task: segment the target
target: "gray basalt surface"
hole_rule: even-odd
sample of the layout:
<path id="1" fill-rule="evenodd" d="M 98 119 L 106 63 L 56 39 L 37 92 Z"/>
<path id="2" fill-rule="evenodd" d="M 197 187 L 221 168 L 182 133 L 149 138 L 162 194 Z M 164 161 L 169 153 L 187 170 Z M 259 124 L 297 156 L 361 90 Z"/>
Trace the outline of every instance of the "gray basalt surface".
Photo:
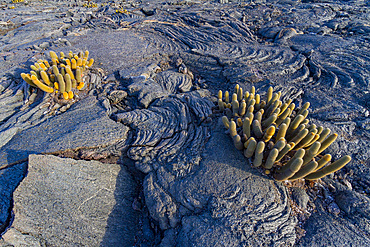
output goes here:
<path id="1" fill-rule="evenodd" d="M 13 136 L 11 140 L 0 149 L 1 168 L 26 160 L 29 154 L 39 153 L 54 153 L 60 151 L 94 148 L 101 146 L 113 145 L 126 140 L 128 128 L 116 123 L 109 118 L 106 111 L 94 97 L 88 97 L 78 102 L 67 112 L 55 117 L 49 121 L 45 121 L 38 125 L 20 132 Z"/>
<path id="2" fill-rule="evenodd" d="M 83 7 L 84 1 L 54 1 L 48 0 L 13 4 L 1 0 L 0 4 L 6 15 L 0 16 L 0 153 L 1 157 L 0 180 L 5 182 L 2 186 L 0 221 L 2 229 L 9 226 L 12 193 L 26 172 L 28 154 L 52 153 L 63 155 L 63 151 L 72 151 L 75 159 L 108 159 L 114 157 L 140 184 L 138 191 L 129 195 L 137 199 L 133 206 L 140 212 L 134 245 L 139 246 L 343 246 L 369 246 L 370 126 L 369 114 L 370 102 L 370 41 L 369 1 L 286 1 L 201 1 L 96 1 L 98 7 Z M 353 159 L 346 167 L 318 183 L 297 184 L 290 188 L 251 168 L 247 159 L 233 147 L 232 142 L 219 123 L 220 114 L 214 109 L 217 90 L 232 90 L 237 82 L 245 91 L 254 86 L 262 96 L 271 84 L 276 91 L 282 90 L 282 97 L 290 97 L 298 107 L 307 101 L 311 103 L 309 118 L 312 123 L 328 127 L 339 134 L 337 141 L 328 149 L 334 160 L 349 153 Z M 106 75 L 96 72 L 89 75 L 90 87 L 89 96 L 55 115 L 44 114 L 49 101 L 47 94 L 39 93 L 34 103 L 26 102 L 32 92 L 20 78 L 20 73 L 29 71 L 29 66 L 50 50 L 67 52 L 87 49 L 95 60 L 94 68 L 102 68 Z M 33 241 L 30 235 L 19 234 L 11 227 L 5 234 L 13 234 L 15 241 Z M 50 181 L 51 190 L 57 190 L 59 180 Z M 73 188 L 74 180 L 70 178 L 68 187 Z M 117 189 L 126 183 L 117 181 Z M 13 198 L 16 205 L 22 203 Z"/>
<path id="3" fill-rule="evenodd" d="M 1 161 L 0 165 L 3 183 L 1 183 L 3 196 L 1 202 L 2 211 L 1 209 L 0 222 L 3 227 L 9 216 L 10 201 L 11 195 L 15 188 L 23 178 L 25 172 L 20 172 L 30 154 L 53 153 L 70 150 L 78 150 L 82 148 L 89 149 L 93 149 L 110 145 L 112 151 L 105 150 L 106 156 L 115 151 L 114 147 L 126 141 L 128 128 L 122 125 L 116 123 L 109 118 L 105 110 L 94 97 L 89 97 L 75 104 L 69 111 L 41 123 L 33 127 L 27 128 L 23 131 L 19 130 L 5 145 L 0 148 Z"/>
<path id="4" fill-rule="evenodd" d="M 176 201 L 178 214 L 183 216 L 181 220 L 181 229 L 175 244 L 186 246 L 242 246 L 246 245 L 257 246 L 266 244 L 274 246 L 293 245 L 296 239 L 294 228 L 296 224 L 296 218 L 291 215 L 287 190 L 281 183 L 274 182 L 253 169 L 240 152 L 235 149 L 229 137 L 224 134 L 222 123 L 219 122 L 205 148 L 203 160 L 195 171 L 180 179 L 175 179 L 169 183 L 162 189 L 157 188 L 162 185 L 166 173 L 163 169 L 159 169 L 156 174 L 149 174 L 144 183 L 144 192 L 147 198 L 156 198 L 152 195 L 167 192 Z M 162 205 L 171 204 L 171 202 L 163 202 Z M 153 203 L 152 199 L 146 202 Z M 176 208 L 168 206 L 164 208 Z"/>
<path id="5" fill-rule="evenodd" d="M 64 159 L 49 155 L 30 155 L 28 163 L 28 174 L 14 193 L 14 206 L 13 211 L 16 216 L 10 229 L 3 235 L 4 245 L 17 246 L 132 246 L 134 242 L 134 237 L 137 230 L 138 213 L 131 207 L 136 188 L 135 182 L 124 166 L 113 164 L 105 164 L 95 161 L 81 161 L 70 159 Z"/>

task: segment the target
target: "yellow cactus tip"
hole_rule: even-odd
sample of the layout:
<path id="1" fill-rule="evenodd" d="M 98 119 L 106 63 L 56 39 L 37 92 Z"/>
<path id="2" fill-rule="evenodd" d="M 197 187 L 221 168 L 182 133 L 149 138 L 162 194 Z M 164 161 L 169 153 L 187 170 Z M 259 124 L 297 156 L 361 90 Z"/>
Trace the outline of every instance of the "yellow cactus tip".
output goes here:
<path id="1" fill-rule="evenodd" d="M 94 61 L 94 60 L 95 59 L 91 58 L 88 63 L 87 66 L 90 67 L 93 65 Z"/>
<path id="2" fill-rule="evenodd" d="M 69 99 L 73 99 L 74 95 L 72 91 L 69 91 L 68 93 L 68 97 Z"/>
<path id="3" fill-rule="evenodd" d="M 269 170 L 265 170 L 265 174 L 268 175 L 272 172 Z"/>
<path id="4" fill-rule="evenodd" d="M 70 99 L 69 98 L 69 96 L 67 92 L 63 92 L 63 98 L 66 100 Z"/>
<path id="5" fill-rule="evenodd" d="M 77 87 L 78 90 L 80 90 L 84 87 L 84 83 L 82 82 L 80 82 L 80 83 Z"/>

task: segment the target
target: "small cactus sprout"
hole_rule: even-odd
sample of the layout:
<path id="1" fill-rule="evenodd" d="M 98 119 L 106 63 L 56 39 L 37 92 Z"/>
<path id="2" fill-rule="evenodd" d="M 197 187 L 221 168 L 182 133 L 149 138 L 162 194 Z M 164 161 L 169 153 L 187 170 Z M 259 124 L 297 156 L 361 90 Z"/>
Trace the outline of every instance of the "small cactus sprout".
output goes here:
<path id="1" fill-rule="evenodd" d="M 38 88 L 47 93 L 53 93 L 57 95 L 60 100 L 72 100 L 84 86 L 82 79 L 82 73 L 92 65 L 94 61 L 93 59 L 88 60 L 89 51 L 85 51 L 84 53 L 80 52 L 81 57 L 78 56 L 70 51 L 68 57 L 62 52 L 60 52 L 60 58 L 54 51 L 50 51 L 51 64 L 46 60 L 41 59 L 31 66 L 30 74 L 21 73 L 21 76 L 25 82 L 29 84 L 30 86 Z M 222 101 L 222 107 L 225 105 Z M 224 112 L 224 108 L 220 108 Z M 72 57 L 72 60 L 68 59 Z M 77 57 L 77 60 L 74 58 Z"/>
<path id="2" fill-rule="evenodd" d="M 281 96 L 281 92 L 275 92 L 271 86 L 264 97 L 257 93 L 254 87 L 249 92 L 245 91 L 237 84 L 232 92 L 231 100 L 229 91 L 218 91 L 218 102 L 219 110 L 224 113 L 222 121 L 233 140 L 235 147 L 239 150 L 243 151 L 244 156 L 251 159 L 253 167 L 260 167 L 265 170 L 264 174 L 270 174 L 278 181 L 290 180 L 292 181 L 300 179 L 313 180 L 321 178 L 340 169 L 350 162 L 351 158 L 347 155 L 331 163 L 332 156 L 329 154 L 322 154 L 339 136 L 335 133 L 331 134 L 330 129 L 310 123 L 308 118 L 310 103 L 306 102 L 301 108 L 297 108 L 292 99 L 283 100 Z M 27 76 L 21 76 L 32 83 Z"/>

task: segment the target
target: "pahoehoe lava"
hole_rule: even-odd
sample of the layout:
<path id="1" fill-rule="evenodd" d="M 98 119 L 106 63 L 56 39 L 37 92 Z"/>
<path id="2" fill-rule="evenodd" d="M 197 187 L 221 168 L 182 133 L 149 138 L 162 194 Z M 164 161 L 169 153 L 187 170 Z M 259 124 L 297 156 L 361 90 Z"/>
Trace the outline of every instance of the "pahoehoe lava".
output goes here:
<path id="1" fill-rule="evenodd" d="M 124 238 L 126 246 L 339 246 L 343 245 L 366 246 L 370 244 L 369 188 L 370 184 L 369 118 L 370 60 L 370 27 L 368 1 L 232 1 L 160 1 L 97 1 L 93 2 L 43 1 L 1 1 L 0 6 L 6 14 L 0 17 L 0 158 L 0 216 L 1 246 L 25 244 L 55 244 L 63 246 L 77 244 L 109 246 L 115 238 Z M 318 182 L 285 184 L 271 179 L 254 169 L 226 136 L 217 109 L 217 92 L 232 89 L 237 84 L 247 92 L 254 86 L 261 95 L 272 85 L 284 101 L 290 97 L 299 109 L 306 102 L 311 102 L 310 123 L 329 128 L 338 135 L 338 140 L 326 150 L 336 159 L 351 152 L 353 161 L 340 171 Z M 38 92 L 33 101 L 27 101 L 33 93 L 21 77 L 38 59 L 46 59 L 49 49 L 56 52 L 83 51 L 87 49 L 95 60 L 94 67 L 85 78 L 89 90 L 73 105 L 54 111 L 55 115 L 46 114 L 51 101 L 49 94 Z M 56 228 L 52 217 L 68 216 L 68 206 L 56 207 L 47 203 L 61 195 L 61 190 L 73 190 L 73 180 L 80 181 L 74 185 L 84 193 L 70 193 L 79 197 L 74 203 L 81 202 L 86 216 L 105 221 L 95 223 L 106 230 L 90 234 L 86 243 L 75 229 L 86 229 L 82 220 L 66 217 Z M 29 207 L 32 200 L 39 200 L 41 195 L 46 197 L 45 204 L 48 212 L 42 215 L 42 225 L 31 218 L 42 206 Z M 49 240 L 61 229 L 71 229 L 69 238 Z M 99 205 L 99 200 L 111 210 L 108 218 L 106 210 L 95 210 L 86 205 Z M 40 183 L 30 180 L 53 172 L 53 161 L 57 172 Z M 10 212 L 13 208 L 16 220 L 9 226 Z M 62 188 L 58 185 L 54 178 L 66 178 Z M 115 184 L 109 172 L 109 164 L 113 165 Z M 132 231 L 114 232 L 124 226 Z M 116 217 L 122 212 L 127 212 L 127 218 Z M 104 198 L 117 201 L 105 204 Z M 44 191 L 40 184 L 51 186 Z M 67 174 L 71 171 L 76 172 L 72 177 Z M 43 193 L 29 193 L 30 189 Z M 49 224 L 49 231 L 41 230 Z"/>

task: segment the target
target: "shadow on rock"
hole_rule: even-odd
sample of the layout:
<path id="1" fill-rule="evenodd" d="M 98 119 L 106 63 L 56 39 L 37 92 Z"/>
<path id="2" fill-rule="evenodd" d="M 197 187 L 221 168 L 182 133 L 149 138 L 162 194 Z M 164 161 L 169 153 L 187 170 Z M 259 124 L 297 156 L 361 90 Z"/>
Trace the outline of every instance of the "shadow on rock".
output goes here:
<path id="1" fill-rule="evenodd" d="M 139 213 L 133 209 L 133 200 L 137 195 L 137 186 L 126 169 L 122 164 L 121 169 L 116 178 L 116 184 L 114 194 L 114 196 L 116 203 L 112 211 L 109 215 L 107 222 L 105 234 L 101 243 L 100 244 L 101 247 L 116 246 L 134 246 L 134 238 L 138 230 L 138 221 Z"/>

